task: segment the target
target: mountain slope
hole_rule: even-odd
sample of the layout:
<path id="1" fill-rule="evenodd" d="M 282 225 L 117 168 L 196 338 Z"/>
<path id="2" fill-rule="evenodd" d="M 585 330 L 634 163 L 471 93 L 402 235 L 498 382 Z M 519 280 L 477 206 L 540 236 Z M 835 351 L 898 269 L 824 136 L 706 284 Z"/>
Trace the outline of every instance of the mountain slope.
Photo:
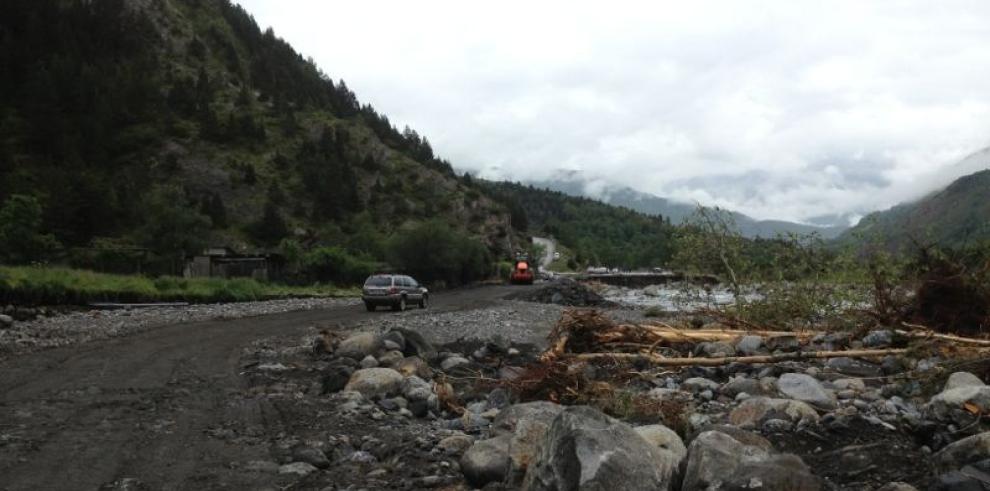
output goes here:
<path id="1" fill-rule="evenodd" d="M 589 198 L 570 196 L 562 192 L 516 183 L 479 181 L 479 185 L 492 195 L 509 204 L 514 226 L 525 228 L 534 235 L 552 236 L 567 248 L 577 253 L 576 268 L 587 265 L 631 268 L 665 266 L 673 255 L 675 245 L 676 227 L 656 216 L 651 216 L 621 207 L 606 204 Z"/>
<path id="2" fill-rule="evenodd" d="M 876 212 L 866 216 L 855 226 L 840 237 L 840 241 L 851 242 L 869 240 L 878 240 L 892 249 L 910 245 L 914 241 L 923 244 L 935 243 L 950 247 L 957 247 L 990 240 L 990 170 L 984 170 L 957 179 L 946 187 L 915 202 L 901 204 L 885 211 Z"/>
<path id="3" fill-rule="evenodd" d="M 270 249 L 289 236 L 309 244 L 339 245 L 380 258 L 383 237 L 413 222 L 439 218 L 459 230 L 484 240 L 493 250 L 508 249 L 509 224 L 507 208 L 457 176 L 447 162 L 436 157 L 427 140 L 408 128 L 400 132 L 369 106 L 362 106 L 343 81 L 334 82 L 269 30 L 262 32 L 248 13 L 226 0 L 91 1 L 83 0 L 11 0 L 0 3 L 0 203 L 13 194 L 35 195 L 44 208 L 44 228 L 67 246 L 86 246 L 101 238 L 148 247 L 161 254 L 189 252 L 205 244 L 230 245 L 242 250 Z M 171 229 L 175 222 L 191 229 L 177 238 Z"/>
<path id="4" fill-rule="evenodd" d="M 649 215 L 658 215 L 668 219 L 675 224 L 682 223 L 694 213 L 696 206 L 670 200 L 650 194 L 640 192 L 631 188 L 609 184 L 591 183 L 572 173 L 559 176 L 549 180 L 531 182 L 535 187 L 551 189 L 573 196 L 583 196 L 598 199 L 606 203 L 631 209 Z M 792 233 L 802 235 L 816 233 L 826 239 L 830 239 L 839 235 L 846 227 L 838 225 L 824 226 L 809 225 L 777 220 L 757 220 L 737 212 L 730 212 L 742 236 L 753 238 L 758 237 L 771 238 L 781 234 Z"/>

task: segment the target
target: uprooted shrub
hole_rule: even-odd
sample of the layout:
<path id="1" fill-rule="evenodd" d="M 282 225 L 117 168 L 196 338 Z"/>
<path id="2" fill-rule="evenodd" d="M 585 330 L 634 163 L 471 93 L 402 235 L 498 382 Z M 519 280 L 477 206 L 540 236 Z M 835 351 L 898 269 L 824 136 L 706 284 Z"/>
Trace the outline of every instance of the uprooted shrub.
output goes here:
<path id="1" fill-rule="evenodd" d="M 522 402 L 546 400 L 565 405 L 590 405 L 611 416 L 628 421 L 645 424 L 661 423 L 685 436 L 689 427 L 685 416 L 691 413 L 686 406 L 689 402 L 675 399 L 656 399 L 645 392 L 629 388 L 636 374 L 629 370 L 629 365 L 603 361 L 593 362 L 553 361 L 536 363 L 528 366 L 516 377 L 500 383 Z"/>
<path id="2" fill-rule="evenodd" d="M 904 313 L 905 321 L 926 326 L 937 331 L 970 334 L 979 334 L 990 330 L 990 251 L 949 254 L 929 248 L 921 251 L 916 266 L 920 280 L 915 293 Z"/>
<path id="3" fill-rule="evenodd" d="M 905 323 L 938 331 L 968 335 L 984 333 L 990 328 L 990 246 L 966 249 L 945 249 L 935 246 L 923 246 L 919 245 L 912 260 L 893 266 L 889 256 L 870 258 L 870 272 L 872 279 L 872 304 L 867 313 L 878 324 L 898 327 Z"/>

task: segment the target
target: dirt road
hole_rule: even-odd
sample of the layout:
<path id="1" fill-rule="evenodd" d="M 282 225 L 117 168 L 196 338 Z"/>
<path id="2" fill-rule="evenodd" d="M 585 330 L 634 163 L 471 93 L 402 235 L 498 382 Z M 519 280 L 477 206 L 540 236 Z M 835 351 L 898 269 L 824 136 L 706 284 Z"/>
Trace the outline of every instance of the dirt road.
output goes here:
<path id="1" fill-rule="evenodd" d="M 550 265 L 553 261 L 556 250 L 556 243 L 553 239 L 547 238 L 533 237 L 533 242 L 538 245 L 542 246 L 544 249 L 544 256 L 540 260 L 540 268 L 543 270 L 548 270 Z"/>
<path id="2" fill-rule="evenodd" d="M 16 357 L 0 365 L 0 489 L 200 489 L 221 483 L 256 488 L 264 484 L 237 478 L 227 464 L 264 457 L 249 449 L 208 437 L 231 419 L 259 427 L 261 439 L 291 423 L 275 409 L 262 403 L 252 407 L 230 403 L 230 395 L 245 384 L 238 375 L 241 350 L 255 339 L 275 335 L 301 335 L 307 326 L 345 326 L 378 314 L 365 313 L 362 305 L 328 310 L 298 312 L 234 320 L 172 325 L 136 335 Z M 508 293 L 506 286 L 462 290 L 434 296 L 431 309 L 446 311 L 482 308 Z"/>

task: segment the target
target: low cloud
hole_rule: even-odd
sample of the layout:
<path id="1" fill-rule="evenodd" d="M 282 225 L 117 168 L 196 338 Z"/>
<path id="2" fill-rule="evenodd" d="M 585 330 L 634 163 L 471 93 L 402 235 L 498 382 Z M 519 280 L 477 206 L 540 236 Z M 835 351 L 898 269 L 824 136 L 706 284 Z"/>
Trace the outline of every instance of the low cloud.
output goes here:
<path id="1" fill-rule="evenodd" d="M 435 149 L 458 168 L 494 178 L 543 179 L 565 168 L 670 198 L 725 206 L 757 217 L 797 220 L 832 214 L 860 214 L 915 198 L 956 176 L 986 167 L 986 160 L 955 163 L 990 143 L 990 23 L 990 4 L 979 2 L 687 2 L 502 2 L 495 4 L 449 1 L 423 3 L 370 1 L 342 4 L 308 0 L 285 2 L 250 0 L 240 2 L 264 26 L 270 26 L 333 77 L 345 79 L 352 89 L 399 125 L 407 124 L 428 136 Z"/>

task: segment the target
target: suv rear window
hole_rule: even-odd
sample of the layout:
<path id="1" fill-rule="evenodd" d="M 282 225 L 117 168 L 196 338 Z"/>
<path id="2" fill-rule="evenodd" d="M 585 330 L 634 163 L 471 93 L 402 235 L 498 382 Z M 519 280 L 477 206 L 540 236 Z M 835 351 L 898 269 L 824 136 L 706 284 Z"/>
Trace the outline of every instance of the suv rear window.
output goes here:
<path id="1" fill-rule="evenodd" d="M 367 286 L 392 286 L 392 278 L 388 276 L 374 276 L 369 278 L 368 278 L 365 284 Z"/>

